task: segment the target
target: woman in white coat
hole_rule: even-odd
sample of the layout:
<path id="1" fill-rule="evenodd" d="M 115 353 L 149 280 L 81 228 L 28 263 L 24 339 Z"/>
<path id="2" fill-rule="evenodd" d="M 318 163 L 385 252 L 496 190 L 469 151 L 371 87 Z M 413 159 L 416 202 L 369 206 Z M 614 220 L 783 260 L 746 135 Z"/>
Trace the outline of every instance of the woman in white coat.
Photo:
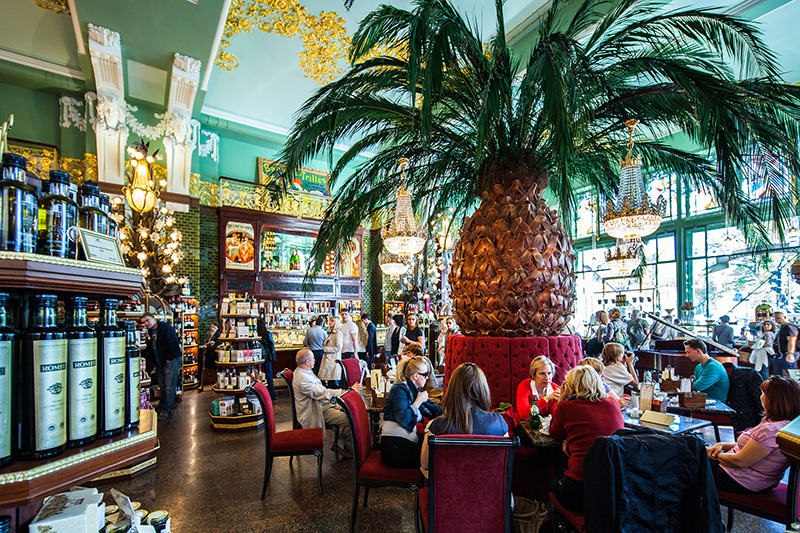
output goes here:
<path id="1" fill-rule="evenodd" d="M 337 317 L 330 317 L 328 323 L 330 331 L 323 344 L 323 350 L 324 354 L 321 362 L 318 376 L 321 381 L 332 381 L 338 383 L 341 378 L 341 369 L 336 361 L 341 360 L 342 354 L 343 338 L 340 330 L 342 325 L 341 320 Z"/>

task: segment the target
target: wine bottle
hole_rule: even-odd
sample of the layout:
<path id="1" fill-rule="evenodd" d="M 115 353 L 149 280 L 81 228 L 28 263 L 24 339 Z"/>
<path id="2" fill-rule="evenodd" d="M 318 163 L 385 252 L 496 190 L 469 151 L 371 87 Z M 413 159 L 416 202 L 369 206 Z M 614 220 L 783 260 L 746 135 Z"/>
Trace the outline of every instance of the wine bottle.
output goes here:
<path id="1" fill-rule="evenodd" d="M 13 454 L 12 439 L 12 419 L 13 407 L 16 403 L 13 399 L 13 361 L 16 336 L 16 331 L 7 326 L 7 308 L 9 295 L 5 293 L 0 293 L 0 467 L 11 463 Z"/>
<path id="2" fill-rule="evenodd" d="M 68 327 L 66 331 L 68 342 L 67 394 L 68 410 L 67 443 L 69 447 L 80 447 L 93 441 L 97 433 L 98 370 L 97 365 L 97 333 L 87 325 L 87 297 L 72 297 L 69 301 L 67 320 Z"/>
<path id="3" fill-rule="evenodd" d="M 126 348 L 125 352 L 127 365 L 126 374 L 126 388 L 125 429 L 131 429 L 139 426 L 140 404 L 139 388 L 140 376 L 140 352 L 136 340 L 136 322 L 132 321 L 124 321 L 122 325 L 126 335 Z"/>
<path id="4" fill-rule="evenodd" d="M 109 437 L 121 433 L 125 423 L 125 397 L 126 347 L 125 332 L 117 326 L 116 319 L 117 299 L 102 299 L 100 303 L 100 322 L 96 329 L 98 337 L 98 437 Z"/>
<path id="5" fill-rule="evenodd" d="M 57 295 L 37 295 L 31 299 L 32 309 L 31 321 L 33 325 L 21 334 L 20 371 L 20 424 L 19 447 L 20 456 L 25 459 L 39 459 L 57 455 L 64 451 L 67 438 L 66 424 L 67 420 L 67 335 L 56 327 L 56 314 Z"/>

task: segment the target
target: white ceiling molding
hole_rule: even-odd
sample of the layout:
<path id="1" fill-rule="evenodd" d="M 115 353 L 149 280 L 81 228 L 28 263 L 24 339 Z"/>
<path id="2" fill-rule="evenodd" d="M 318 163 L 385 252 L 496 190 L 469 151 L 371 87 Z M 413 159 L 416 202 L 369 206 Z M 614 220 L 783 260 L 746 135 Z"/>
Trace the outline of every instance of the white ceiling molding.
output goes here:
<path id="1" fill-rule="evenodd" d="M 171 75 L 168 108 L 166 115 L 167 127 L 164 143 L 165 147 L 168 187 L 168 191 L 188 195 L 189 191 L 189 179 L 193 149 L 191 119 L 192 110 L 199 83 L 201 61 L 175 52 Z"/>
<path id="2" fill-rule="evenodd" d="M 80 23 L 77 12 L 77 6 L 75 0 L 68 0 L 69 12 L 75 36 L 77 49 L 79 55 L 86 55 L 86 48 L 84 44 Z"/>
<path id="3" fill-rule="evenodd" d="M 18 64 L 39 70 L 82 81 L 84 81 L 83 73 L 79 70 L 70 68 L 65 66 L 34 58 L 6 50 L 0 49 L 0 60 L 4 60 L 13 63 Z"/>
<path id="4" fill-rule="evenodd" d="M 208 86 L 211 73 L 213 69 L 214 61 L 216 57 L 227 19 L 228 14 L 232 0 L 224 0 L 221 13 L 209 58 L 207 62 L 207 66 L 200 89 L 205 92 Z"/>

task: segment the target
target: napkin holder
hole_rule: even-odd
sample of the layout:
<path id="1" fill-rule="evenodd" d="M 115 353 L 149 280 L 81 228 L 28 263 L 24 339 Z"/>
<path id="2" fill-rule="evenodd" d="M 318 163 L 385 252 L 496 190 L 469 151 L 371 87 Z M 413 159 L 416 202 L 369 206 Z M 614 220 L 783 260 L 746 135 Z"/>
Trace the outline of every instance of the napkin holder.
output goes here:
<path id="1" fill-rule="evenodd" d="M 706 407 L 707 394 L 700 392 L 692 391 L 690 392 L 680 392 L 678 396 L 679 398 L 679 407 L 697 407 L 702 408 Z"/>

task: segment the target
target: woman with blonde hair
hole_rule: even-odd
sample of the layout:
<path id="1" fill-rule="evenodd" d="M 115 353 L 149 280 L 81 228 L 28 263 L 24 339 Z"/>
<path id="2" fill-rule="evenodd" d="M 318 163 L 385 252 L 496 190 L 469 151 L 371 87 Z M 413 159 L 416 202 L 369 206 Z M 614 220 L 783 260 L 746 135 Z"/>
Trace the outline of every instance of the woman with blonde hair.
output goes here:
<path id="1" fill-rule="evenodd" d="M 425 386 L 432 373 L 432 366 L 427 358 L 420 356 L 408 357 L 401 362 L 403 369 L 402 377 L 397 380 L 388 394 L 383 412 L 384 418 L 381 434 L 381 458 L 386 465 L 395 468 L 418 468 L 420 464 L 421 443 L 416 430 L 416 424 L 422 422 L 424 418 L 434 418 L 442 413 L 441 407 L 430 401 Z"/>
<path id="2" fill-rule="evenodd" d="M 568 457 L 568 467 L 564 474 L 553 479 L 552 489 L 560 503 L 572 509 L 583 510 L 583 458 L 597 437 L 610 435 L 624 426 L 621 411 L 616 401 L 606 393 L 601 378 L 590 365 L 583 365 L 572 369 L 567 374 L 561 388 L 561 396 L 558 407 L 553 415 L 549 429 L 550 436 L 558 440 L 565 440 Z"/>
<path id="3" fill-rule="evenodd" d="M 497 413 L 490 412 L 491 398 L 488 383 L 484 374 L 480 368 L 473 363 L 463 363 L 455 369 L 449 381 L 444 397 L 444 414 L 429 423 L 426 432 L 422 447 L 421 466 L 424 470 L 428 468 L 428 449 L 427 440 L 429 434 L 439 435 L 448 434 L 465 434 L 495 436 L 508 436 L 508 426 L 503 417 Z"/>
<path id="4" fill-rule="evenodd" d="M 560 396 L 559 386 L 552 382 L 555 372 L 555 365 L 547 356 L 538 356 L 530 363 L 530 378 L 522 381 L 517 388 L 516 403 L 515 408 L 519 417 L 525 419 L 529 417 L 532 405 L 535 401 L 541 416 L 551 415 L 554 410 Z"/>
<path id="5" fill-rule="evenodd" d="M 634 357 L 633 353 L 626 355 L 623 346 L 618 343 L 608 343 L 603 347 L 602 358 L 605 368 L 602 374 L 604 380 L 618 397 L 622 397 L 624 393 L 624 387 L 629 384 L 635 387 L 639 384 L 634 367 Z"/>
<path id="6" fill-rule="evenodd" d="M 329 333 L 323 344 L 323 349 L 324 355 L 321 362 L 318 376 L 320 380 L 331 382 L 338 383 L 341 378 L 341 367 L 335 362 L 342 359 L 343 336 L 341 332 L 342 322 L 338 317 L 330 317 L 328 321 Z"/>

